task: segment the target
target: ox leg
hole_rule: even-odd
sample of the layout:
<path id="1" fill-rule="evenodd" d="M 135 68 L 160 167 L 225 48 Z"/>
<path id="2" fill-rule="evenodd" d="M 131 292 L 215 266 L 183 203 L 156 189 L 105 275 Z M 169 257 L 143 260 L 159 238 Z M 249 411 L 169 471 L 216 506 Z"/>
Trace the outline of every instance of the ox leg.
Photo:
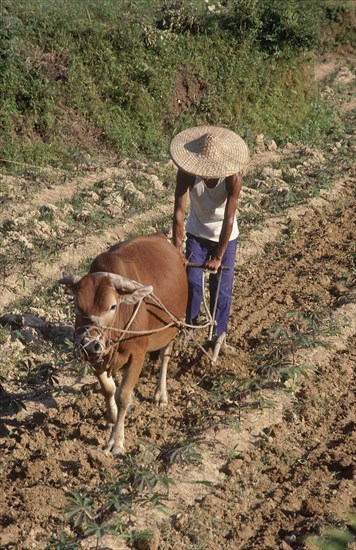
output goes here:
<path id="1" fill-rule="evenodd" d="M 172 351 L 173 344 L 172 340 L 168 345 L 160 350 L 160 370 L 159 377 L 154 396 L 154 401 L 156 405 L 164 406 L 168 403 L 167 382 L 167 370 Z"/>
<path id="2" fill-rule="evenodd" d="M 124 425 L 126 414 L 132 401 L 133 389 L 138 379 L 141 372 L 144 360 L 144 356 L 138 360 L 135 357 L 135 362 L 130 364 L 124 369 L 121 383 L 117 392 L 117 397 L 118 415 L 109 440 L 105 448 L 106 454 L 112 453 L 115 456 L 119 456 L 125 454 L 124 441 L 125 441 L 124 432 Z"/>
<path id="3" fill-rule="evenodd" d="M 116 389 L 116 385 L 114 380 L 112 376 L 108 376 L 107 372 L 105 369 L 102 373 L 97 373 L 97 377 L 99 382 L 105 399 L 107 411 L 108 419 L 109 424 L 116 424 L 118 410 L 115 398 Z"/>

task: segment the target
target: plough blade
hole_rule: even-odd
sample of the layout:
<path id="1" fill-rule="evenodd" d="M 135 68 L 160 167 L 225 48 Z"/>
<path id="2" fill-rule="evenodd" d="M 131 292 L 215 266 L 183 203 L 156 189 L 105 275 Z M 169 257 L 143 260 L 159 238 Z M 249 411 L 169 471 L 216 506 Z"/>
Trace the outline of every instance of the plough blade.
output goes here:
<path id="1" fill-rule="evenodd" d="M 220 350 L 222 346 L 225 342 L 226 338 L 226 334 L 225 332 L 218 336 L 218 337 L 216 340 L 213 350 L 213 352 L 211 360 L 213 363 L 217 360 Z"/>

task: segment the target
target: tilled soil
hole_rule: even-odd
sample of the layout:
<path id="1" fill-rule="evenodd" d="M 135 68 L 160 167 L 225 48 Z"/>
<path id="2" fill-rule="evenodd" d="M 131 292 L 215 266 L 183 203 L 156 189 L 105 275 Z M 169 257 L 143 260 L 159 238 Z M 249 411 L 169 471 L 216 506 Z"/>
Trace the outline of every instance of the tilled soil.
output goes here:
<path id="1" fill-rule="evenodd" d="M 316 213 L 299 227 L 293 243 L 276 248 L 239 280 L 237 302 L 242 305 L 237 313 L 240 323 L 236 331 L 238 347 L 248 354 L 253 352 L 254 343 L 263 338 L 263 333 L 273 323 L 286 317 L 288 311 L 297 304 L 307 308 L 315 303 L 334 308 L 332 315 L 337 317 L 344 327 L 336 341 L 329 340 L 331 348 L 318 348 L 303 353 L 302 361 L 318 370 L 302 381 L 288 406 L 284 407 L 282 419 L 271 419 L 271 425 L 263 429 L 252 442 L 247 451 L 240 452 L 223 467 L 226 478 L 214 491 L 193 506 L 192 511 L 185 513 L 186 523 L 180 535 L 191 528 L 195 541 L 204 541 L 205 548 L 304 548 L 306 535 L 317 532 L 322 526 L 342 523 L 345 512 L 353 506 L 355 497 L 354 466 L 355 433 L 354 428 L 354 356 L 352 342 L 355 326 L 355 308 L 347 303 L 350 297 L 338 280 L 347 268 L 347 235 L 352 238 L 354 215 L 348 208 L 340 215 L 331 215 L 326 223 L 326 210 Z M 177 545 L 183 544 L 181 538 L 177 536 Z M 225 363 L 225 368 L 231 368 L 231 363 Z M 338 234 L 342 241 L 337 247 Z"/>
<path id="2" fill-rule="evenodd" d="M 138 472 L 137 458 L 154 463 L 156 470 L 174 480 L 165 493 L 166 514 L 143 503 L 134 503 L 138 514 L 135 518 L 122 513 L 124 532 L 150 528 L 154 536 L 150 541 L 124 540 L 107 535 L 80 539 L 80 528 L 74 529 L 64 512 L 68 494 L 92 495 L 95 506 L 100 509 L 109 480 L 123 471 L 117 460 L 104 454 L 102 448 L 107 436 L 103 400 L 92 376 L 76 380 L 66 366 L 60 374 L 61 393 L 32 389 L 26 393 L 26 410 L 4 412 L 1 434 L 0 548 L 66 548 L 71 535 L 85 548 L 95 548 L 230 549 L 289 549 L 316 548 L 307 536 L 322 533 L 328 525 L 346 529 L 355 497 L 354 468 L 355 431 L 354 368 L 355 302 L 352 290 L 352 245 L 355 234 L 355 211 L 350 176 L 335 177 L 332 188 L 317 199 L 286 212 L 278 218 L 279 230 L 271 235 L 267 218 L 261 228 L 262 251 L 256 247 L 257 254 L 241 254 L 236 267 L 234 296 L 228 342 L 235 350 L 224 349 L 213 366 L 194 344 L 178 338 L 169 372 L 170 404 L 162 410 L 151 403 L 157 372 L 156 362 L 148 359 L 136 389 L 135 402 L 126 421 L 127 457 L 122 461 Z M 283 376 L 271 371 L 271 349 L 279 352 L 272 356 L 286 369 Z M 62 546 L 48 543 L 51 537 L 57 538 L 62 531 L 68 537 Z M 248 383 L 262 379 L 261 387 L 248 391 Z M 295 339 L 300 334 L 308 335 L 304 343 Z M 284 326 L 284 335 L 277 331 Z"/>

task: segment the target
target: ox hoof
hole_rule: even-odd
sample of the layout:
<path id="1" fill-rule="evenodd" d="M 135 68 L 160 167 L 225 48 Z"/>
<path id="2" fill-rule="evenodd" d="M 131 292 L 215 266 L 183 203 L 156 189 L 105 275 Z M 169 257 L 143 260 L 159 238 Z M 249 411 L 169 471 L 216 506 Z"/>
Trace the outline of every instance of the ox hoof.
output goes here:
<path id="1" fill-rule="evenodd" d="M 125 457 L 125 453 L 126 454 L 124 449 L 115 449 L 111 451 L 113 452 L 112 453 L 113 457 L 117 458 L 121 458 Z"/>
<path id="2" fill-rule="evenodd" d="M 167 406 L 168 402 L 168 400 L 167 396 L 161 395 L 160 393 L 156 393 L 154 397 L 154 401 L 155 405 L 162 407 L 163 407 Z"/>
<path id="3" fill-rule="evenodd" d="M 111 446 L 108 446 L 108 445 L 103 448 L 104 453 L 106 456 L 110 456 L 111 454 Z"/>
<path id="4" fill-rule="evenodd" d="M 108 443 L 104 448 L 104 454 L 107 456 L 122 457 L 125 455 L 125 451 L 123 447 L 121 446 L 115 448 L 113 443 Z"/>

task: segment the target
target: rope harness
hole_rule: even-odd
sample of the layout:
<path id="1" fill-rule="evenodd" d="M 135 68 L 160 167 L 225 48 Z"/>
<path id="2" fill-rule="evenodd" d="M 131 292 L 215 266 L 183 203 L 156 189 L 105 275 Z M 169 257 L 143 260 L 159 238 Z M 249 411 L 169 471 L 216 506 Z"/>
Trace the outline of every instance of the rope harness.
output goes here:
<path id="1" fill-rule="evenodd" d="M 207 303 L 205 292 L 203 292 L 203 297 L 202 301 L 207 320 L 206 323 L 199 325 L 191 325 L 173 315 L 153 292 L 149 293 L 146 297 L 141 299 L 135 306 L 131 316 L 126 325 L 122 330 L 111 325 L 106 326 L 102 326 L 98 324 L 83 325 L 75 330 L 75 348 L 80 347 L 85 353 L 87 347 L 94 343 L 98 343 L 99 338 L 102 351 L 97 353 L 97 358 L 102 361 L 108 354 L 113 354 L 115 350 L 125 339 L 126 335 L 140 336 L 152 334 L 165 330 L 174 326 L 184 332 L 186 338 L 192 339 L 202 352 L 211 359 L 212 358 L 202 345 L 194 338 L 192 332 L 196 330 L 205 329 L 209 326 L 209 339 L 211 340 L 215 323 L 215 318 L 217 305 L 221 282 L 222 272 L 223 269 L 230 269 L 222 265 L 219 271 L 219 275 L 216 295 L 212 315 Z M 129 329 L 137 315 L 143 301 L 148 298 L 151 300 L 163 310 L 172 321 L 160 328 L 148 330 L 135 330 Z M 112 340 L 108 335 L 108 331 L 119 333 L 118 340 Z M 199 264 L 187 264 L 191 267 L 203 267 Z M 205 273 L 203 270 L 203 288 L 205 285 Z M 91 334 L 93 330 L 97 332 L 97 338 Z M 85 339 L 87 340 L 85 344 L 80 343 Z"/>

